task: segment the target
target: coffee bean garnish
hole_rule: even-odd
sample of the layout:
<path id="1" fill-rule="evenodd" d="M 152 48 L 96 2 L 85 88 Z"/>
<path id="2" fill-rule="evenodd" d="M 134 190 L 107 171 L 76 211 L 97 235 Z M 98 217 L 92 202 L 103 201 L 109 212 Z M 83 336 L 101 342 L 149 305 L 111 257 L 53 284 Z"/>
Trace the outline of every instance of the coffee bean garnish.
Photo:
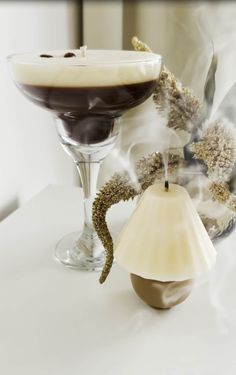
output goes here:
<path id="1" fill-rule="evenodd" d="M 64 58 L 66 58 L 75 57 L 76 55 L 75 54 L 71 52 L 68 52 L 64 54 Z"/>
<path id="2" fill-rule="evenodd" d="M 51 58 L 54 56 L 47 54 L 41 54 L 40 57 L 45 58 Z"/>

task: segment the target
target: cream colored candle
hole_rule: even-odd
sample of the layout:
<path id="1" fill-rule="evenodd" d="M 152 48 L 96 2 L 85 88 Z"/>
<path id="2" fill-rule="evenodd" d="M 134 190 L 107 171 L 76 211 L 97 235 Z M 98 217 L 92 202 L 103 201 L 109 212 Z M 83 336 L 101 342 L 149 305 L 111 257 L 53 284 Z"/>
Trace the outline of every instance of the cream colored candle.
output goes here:
<path id="1" fill-rule="evenodd" d="M 213 245 L 186 189 L 178 185 L 170 184 L 168 191 L 165 191 L 164 184 L 162 183 L 151 186 L 147 189 L 143 195 L 138 206 L 120 235 L 115 245 L 115 257 L 116 261 L 133 274 L 149 279 L 163 281 L 178 281 L 196 278 L 208 270 L 215 264 L 216 252 Z"/>

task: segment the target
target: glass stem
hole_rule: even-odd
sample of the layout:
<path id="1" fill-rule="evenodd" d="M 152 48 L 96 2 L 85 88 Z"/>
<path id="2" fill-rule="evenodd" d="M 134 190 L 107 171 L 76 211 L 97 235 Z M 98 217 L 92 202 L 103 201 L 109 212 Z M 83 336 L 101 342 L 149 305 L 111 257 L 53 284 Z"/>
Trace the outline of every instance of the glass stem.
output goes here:
<path id="1" fill-rule="evenodd" d="M 96 194 L 97 180 L 101 162 L 99 161 L 91 161 L 90 155 L 86 155 L 86 160 L 82 161 L 76 163 L 77 167 L 81 180 L 83 190 L 84 194 L 84 223 L 83 230 L 82 234 L 79 239 L 79 245 L 82 249 L 86 256 L 93 258 L 99 256 L 103 250 L 93 225 L 92 218 L 92 207 Z"/>

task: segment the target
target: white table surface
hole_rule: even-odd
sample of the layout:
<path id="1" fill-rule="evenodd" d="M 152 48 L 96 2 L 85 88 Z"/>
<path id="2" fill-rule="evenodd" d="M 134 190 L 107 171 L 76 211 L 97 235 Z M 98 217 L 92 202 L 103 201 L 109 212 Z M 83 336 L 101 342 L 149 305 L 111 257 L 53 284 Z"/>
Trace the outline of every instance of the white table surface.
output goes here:
<path id="1" fill-rule="evenodd" d="M 131 286 L 128 274 L 115 265 L 106 283 L 101 286 L 98 282 L 99 273 L 86 273 L 65 268 L 53 259 L 53 249 L 56 243 L 63 235 L 81 227 L 83 214 L 80 189 L 56 186 L 49 186 L 0 224 L 0 375 L 7 375 L 101 375 L 236 375 L 236 250 L 235 246 L 236 232 L 220 244 L 217 265 L 209 280 L 197 286 L 185 302 L 169 311 L 158 311 L 147 306 L 135 295 Z M 121 222 L 125 204 L 116 207 L 110 215 Z"/>

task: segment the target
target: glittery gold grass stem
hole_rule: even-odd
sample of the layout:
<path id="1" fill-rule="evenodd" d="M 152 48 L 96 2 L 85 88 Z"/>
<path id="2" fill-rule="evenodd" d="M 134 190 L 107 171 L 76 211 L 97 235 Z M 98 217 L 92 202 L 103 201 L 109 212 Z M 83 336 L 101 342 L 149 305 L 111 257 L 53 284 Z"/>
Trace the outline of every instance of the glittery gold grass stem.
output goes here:
<path id="1" fill-rule="evenodd" d="M 210 124 L 208 126 L 203 132 L 200 140 L 196 143 L 192 143 L 190 148 L 194 154 L 196 159 L 202 160 L 207 167 L 207 173 L 209 177 L 212 181 L 225 181 L 229 180 L 235 164 L 236 162 L 236 155 L 235 132 L 233 125 L 221 120 L 221 122 L 217 121 Z"/>
<path id="2" fill-rule="evenodd" d="M 231 211 L 236 212 L 236 196 L 230 192 L 229 187 L 227 182 L 223 181 L 221 182 L 211 182 L 209 186 L 209 190 L 211 194 L 213 200 L 218 202 L 218 203 L 222 204 L 230 209 Z"/>
<path id="3" fill-rule="evenodd" d="M 136 169 L 139 189 L 133 186 L 127 174 L 121 174 L 123 175 L 116 174 L 105 184 L 98 194 L 93 204 L 93 223 L 97 233 L 105 249 L 106 257 L 105 264 L 99 280 L 102 284 L 106 279 L 109 273 L 113 263 L 113 241 L 106 222 L 106 214 L 111 206 L 123 200 L 124 201 L 131 199 L 140 194 L 147 188 L 154 183 L 156 179 L 162 179 L 164 175 L 164 166 L 161 154 L 157 153 L 154 153 L 142 159 L 137 164 Z M 169 175 L 179 168 L 180 163 L 182 159 L 177 155 L 169 154 L 168 158 L 169 162 Z"/>
<path id="4" fill-rule="evenodd" d="M 136 37 L 138 36 L 134 36 L 131 41 L 134 49 L 137 51 L 150 52 L 152 52 L 148 45 L 143 42 Z"/>
<path id="5" fill-rule="evenodd" d="M 163 66 L 158 79 L 154 92 L 153 99 L 157 109 L 165 114 L 168 109 L 168 116 L 167 127 L 175 129 L 184 130 L 190 133 L 197 129 L 201 115 L 201 104 L 198 98 L 194 96 L 192 91 L 189 88 L 182 86 L 181 82 L 164 66 Z M 152 52 L 148 45 L 141 41 L 136 36 L 132 38 L 133 48 L 137 51 Z"/>
<path id="6" fill-rule="evenodd" d="M 134 197 L 139 193 L 129 182 L 128 178 L 124 175 L 120 175 L 116 174 L 100 191 L 97 196 L 94 202 L 93 207 L 93 222 L 98 235 L 105 249 L 106 257 L 106 261 L 99 280 L 101 284 L 105 281 L 109 273 L 113 263 L 113 241 L 106 222 L 106 214 L 109 208 L 113 205 L 117 203 L 122 200 L 127 200 Z"/>

